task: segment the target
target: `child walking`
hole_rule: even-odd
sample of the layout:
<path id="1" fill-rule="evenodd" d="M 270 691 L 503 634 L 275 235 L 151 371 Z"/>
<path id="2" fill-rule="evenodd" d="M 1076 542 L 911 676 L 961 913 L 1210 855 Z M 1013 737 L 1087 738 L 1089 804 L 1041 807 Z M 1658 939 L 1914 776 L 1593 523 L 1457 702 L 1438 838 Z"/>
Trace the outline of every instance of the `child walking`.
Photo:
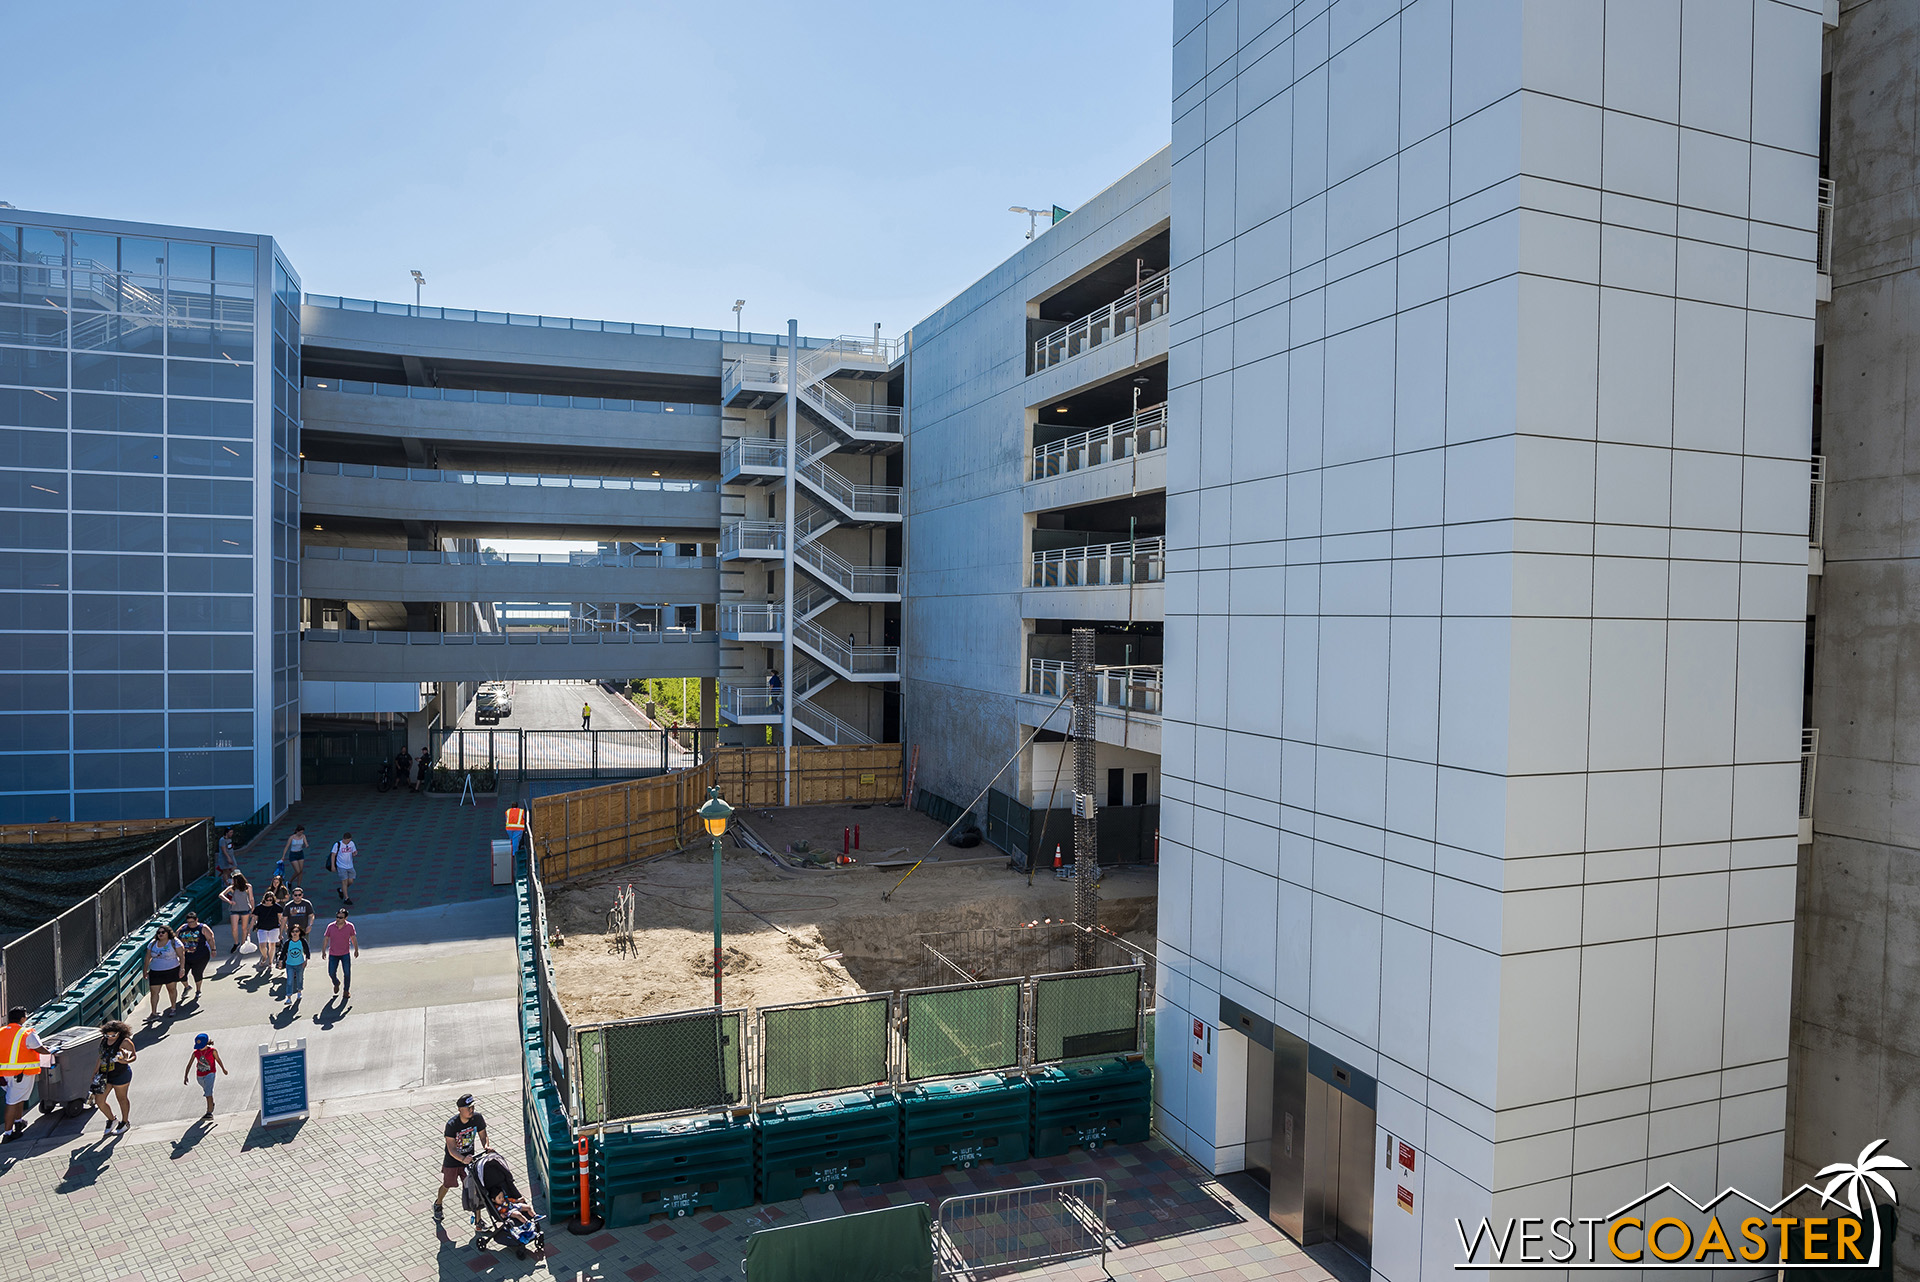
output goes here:
<path id="1" fill-rule="evenodd" d="M 285 976 L 283 988 L 283 1005 L 293 1007 L 299 1004 L 304 985 L 304 971 L 308 958 L 307 953 L 306 930 L 305 926 L 295 926 L 290 928 L 291 933 L 286 946 L 285 963 Z"/>
<path id="2" fill-rule="evenodd" d="M 189 1074 L 195 1076 L 205 1098 L 206 1110 L 202 1120 L 212 1119 L 214 1112 L 214 1096 L 216 1072 L 225 1075 L 228 1071 L 217 1049 L 213 1046 L 209 1034 L 201 1033 L 196 1035 L 187 1070 L 183 1075 L 183 1086 Z"/>

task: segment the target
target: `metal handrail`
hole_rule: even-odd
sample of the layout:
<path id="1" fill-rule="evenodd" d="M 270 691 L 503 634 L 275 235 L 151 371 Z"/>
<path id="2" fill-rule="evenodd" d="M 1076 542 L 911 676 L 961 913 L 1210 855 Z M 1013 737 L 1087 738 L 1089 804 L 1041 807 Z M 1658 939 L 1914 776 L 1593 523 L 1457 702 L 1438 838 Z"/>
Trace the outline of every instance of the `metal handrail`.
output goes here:
<path id="1" fill-rule="evenodd" d="M 781 441 L 747 438 L 730 441 L 722 451 L 722 476 L 735 475 L 747 467 L 785 469 L 785 448 Z"/>
<path id="2" fill-rule="evenodd" d="M 810 375 L 803 369 L 800 378 L 800 396 L 847 435 L 901 435 L 901 407 L 857 404 L 825 382 L 825 374 Z M 787 390 L 787 364 L 783 357 L 755 355 L 729 359 L 723 369 L 723 400 L 747 382 L 763 384 L 783 391 Z"/>
<path id="3" fill-rule="evenodd" d="M 808 620 L 795 620 L 793 627 L 794 639 L 806 645 L 829 663 L 848 673 L 868 675 L 893 675 L 899 672 L 899 649 L 892 646 L 850 645 Z"/>
<path id="4" fill-rule="evenodd" d="M 732 552 L 749 551 L 781 552 L 785 546 L 785 529 L 781 522 L 742 520 L 729 523 L 723 527 L 719 546 L 722 555 Z"/>
<path id="5" fill-rule="evenodd" d="M 877 741 L 818 705 L 803 697 L 794 699 L 792 715 L 795 724 L 817 739 L 831 745 L 872 744 Z"/>
<path id="6" fill-rule="evenodd" d="M 308 474 L 421 482 L 495 486 L 677 493 L 718 492 L 718 482 L 637 478 L 505 473 L 401 467 L 302 460 L 301 471 Z"/>
<path id="7" fill-rule="evenodd" d="M 723 603 L 720 607 L 720 632 L 725 633 L 781 633 L 784 628 L 785 608 L 782 603 Z"/>
<path id="8" fill-rule="evenodd" d="M 1170 268 L 1147 277 L 1106 306 L 1077 319 L 1033 343 L 1033 368 L 1039 372 L 1132 330 L 1138 324 L 1142 325 L 1164 316 L 1168 310 Z"/>
<path id="9" fill-rule="evenodd" d="M 306 627 L 300 633 L 304 642 L 400 645 L 529 645 L 659 643 L 714 643 L 719 634 L 678 629 L 620 631 L 490 632 L 466 633 L 387 630 L 353 630 Z"/>
<path id="10" fill-rule="evenodd" d="M 1813 816 L 1820 730 L 1806 726 L 1802 731 L 1799 803 L 1799 820 L 1811 822 Z"/>
<path id="11" fill-rule="evenodd" d="M 1816 265 L 1818 274 L 1832 275 L 1833 227 L 1835 204 L 1835 185 L 1832 179 L 1821 177 L 1818 181 L 1817 198 L 1816 244 Z"/>
<path id="12" fill-rule="evenodd" d="M 720 405 L 493 391 L 404 385 L 308 376 L 303 381 L 303 390 L 458 403 L 477 403 L 539 408 L 563 408 L 615 412 L 674 413 L 717 418 L 721 413 Z"/>
<path id="13" fill-rule="evenodd" d="M 1140 410 L 1136 415 L 1053 442 L 1035 446 L 1032 452 L 1031 480 L 1039 480 L 1132 457 L 1165 448 L 1166 442 L 1167 405 L 1162 404 Z"/>
<path id="14" fill-rule="evenodd" d="M 1099 668 L 1094 675 L 1094 695 L 1096 705 L 1117 710 L 1158 716 L 1162 710 L 1163 667 L 1156 665 L 1138 665 L 1131 667 Z M 1071 690 L 1078 669 L 1071 661 L 1035 659 L 1029 661 L 1027 694 L 1060 698 Z"/>
<path id="15" fill-rule="evenodd" d="M 710 557 L 639 553 L 625 554 L 591 552 L 541 553 L 481 551 L 470 552 L 307 545 L 300 551 L 303 560 L 329 560 L 362 563 L 422 564 L 460 566 L 536 565 L 599 568 L 680 569 L 713 569 L 718 559 Z"/>
<path id="16" fill-rule="evenodd" d="M 797 587 L 793 603 L 796 616 L 802 618 L 810 618 L 842 599 L 823 584 L 815 581 L 806 581 Z"/>
<path id="17" fill-rule="evenodd" d="M 1163 582 L 1165 577 L 1165 539 L 1157 537 L 1082 547 L 1032 552 L 1030 587 L 1106 586 Z"/>
<path id="18" fill-rule="evenodd" d="M 807 481 L 826 497 L 853 515 L 898 515 L 901 510 L 902 487 L 869 485 L 854 482 L 827 466 L 817 458 L 806 458 L 801 450 L 803 459 L 795 475 Z M 786 450 L 783 442 L 758 439 L 742 439 L 730 443 L 722 452 L 722 476 L 736 475 L 749 467 L 783 471 L 786 465 Z"/>
<path id="19" fill-rule="evenodd" d="M 855 362 L 863 364 L 876 363 L 890 365 L 904 353 L 904 336 L 886 340 L 872 335 L 843 335 L 813 347 L 801 358 L 800 371 L 803 381 L 810 381 L 825 377 L 850 358 Z"/>
<path id="20" fill-rule="evenodd" d="M 731 684 L 720 686 L 719 701 L 721 712 L 735 720 L 750 716 L 778 716 L 781 710 L 780 704 L 784 691 L 758 686 Z"/>
<path id="21" fill-rule="evenodd" d="M 1816 455 L 1811 457 L 1810 480 L 1810 503 L 1809 536 L 1810 546 L 1817 549 L 1824 546 L 1824 522 L 1826 502 L 1825 455 Z"/>
<path id="22" fill-rule="evenodd" d="M 745 342 L 766 346 L 785 346 L 785 334 L 738 333 L 724 330 L 670 326 L 427 306 L 335 296 L 304 294 L 302 299 L 307 307 L 429 319 L 500 324 L 530 327 L 710 341 Z M 802 350 L 821 347 L 838 340 L 803 337 L 798 341 Z"/>
<path id="23" fill-rule="evenodd" d="M 855 595 L 894 595 L 900 592 L 901 567 L 881 565 L 853 566 L 818 542 L 802 542 L 796 546 L 796 559 L 833 586 L 839 587 L 843 593 Z"/>

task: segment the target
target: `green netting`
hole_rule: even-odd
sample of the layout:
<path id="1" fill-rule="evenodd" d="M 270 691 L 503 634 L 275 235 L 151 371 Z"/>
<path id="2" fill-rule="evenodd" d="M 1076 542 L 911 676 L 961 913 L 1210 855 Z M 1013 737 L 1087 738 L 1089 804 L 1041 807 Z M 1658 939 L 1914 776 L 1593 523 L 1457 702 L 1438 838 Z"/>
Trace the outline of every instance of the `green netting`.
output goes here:
<path id="1" fill-rule="evenodd" d="M 883 995 L 858 1000 L 821 1005 L 763 1010 L 761 1018 L 762 1092 L 767 1099 L 881 1083 L 888 1078 L 888 1013 L 891 999 Z"/>
<path id="2" fill-rule="evenodd" d="M 931 1239 L 931 1208 L 918 1200 L 908 1204 L 761 1230 L 749 1236 L 743 1267 L 749 1282 L 932 1282 L 936 1275 Z"/>
<path id="3" fill-rule="evenodd" d="M 1019 1061 L 1020 981 L 983 986 L 906 993 L 907 1076 L 914 1079 L 989 1071 L 1012 1066 Z"/>
<path id="4" fill-rule="evenodd" d="M 1081 1056 L 1130 1052 L 1138 1048 L 1140 970 L 1132 968 L 1122 971 L 1063 976 L 1036 980 L 1035 1063 Z"/>
<path id="5" fill-rule="evenodd" d="M 606 1120 L 604 1081 L 604 1046 L 601 1029 L 593 1028 L 580 1031 L 578 1037 L 579 1049 L 578 1088 L 580 1092 L 581 1120 L 583 1124 L 596 1124 Z"/>
<path id="6" fill-rule="evenodd" d="M 741 1058 L 740 1011 L 702 1012 L 609 1026 L 601 1030 L 605 1047 L 604 1100 L 607 1121 L 730 1105 L 741 1100 Z"/>

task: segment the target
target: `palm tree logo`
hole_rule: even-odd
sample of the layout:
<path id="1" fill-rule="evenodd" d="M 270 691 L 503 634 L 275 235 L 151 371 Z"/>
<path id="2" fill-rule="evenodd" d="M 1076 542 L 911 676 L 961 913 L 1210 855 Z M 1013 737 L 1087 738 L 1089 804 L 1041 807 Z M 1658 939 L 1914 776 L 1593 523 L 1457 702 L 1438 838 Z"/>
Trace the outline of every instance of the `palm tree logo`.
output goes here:
<path id="1" fill-rule="evenodd" d="M 1836 1163 L 1821 1169 L 1815 1179 L 1831 1178 L 1820 1195 L 1822 1202 L 1845 1206 L 1851 1215 L 1862 1220 L 1871 1220 L 1875 1227 L 1873 1261 L 1879 1260 L 1879 1224 L 1875 1209 L 1874 1189 L 1878 1188 L 1889 1204 L 1897 1202 L 1897 1195 L 1892 1185 L 1880 1172 L 1894 1170 L 1911 1170 L 1910 1164 L 1891 1156 L 1876 1152 L 1888 1142 L 1883 1137 L 1864 1148 L 1853 1163 Z M 1863 1193 L 1866 1207 L 1864 1215 L 1861 1204 Z M 1844 1199 L 1837 1194 L 1844 1189 Z"/>

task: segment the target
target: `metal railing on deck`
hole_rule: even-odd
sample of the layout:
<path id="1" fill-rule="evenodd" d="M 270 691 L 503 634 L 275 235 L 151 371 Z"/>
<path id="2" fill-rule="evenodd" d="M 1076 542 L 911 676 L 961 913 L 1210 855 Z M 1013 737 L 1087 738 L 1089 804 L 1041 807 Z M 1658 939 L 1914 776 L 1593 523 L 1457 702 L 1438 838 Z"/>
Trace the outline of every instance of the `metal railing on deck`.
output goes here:
<path id="1" fill-rule="evenodd" d="M 1168 284 L 1171 271 L 1165 269 L 1146 278 L 1108 305 L 1080 318 L 1033 342 L 1033 368 L 1036 373 L 1132 331 L 1136 327 L 1166 315 L 1169 299 Z"/>
<path id="2" fill-rule="evenodd" d="M 797 545 L 796 556 L 801 563 L 849 595 L 887 595 L 900 593 L 900 567 L 882 565 L 853 566 L 819 542 L 811 541 Z"/>
<path id="3" fill-rule="evenodd" d="M 567 552 L 561 553 L 499 552 L 488 549 L 469 552 L 305 545 L 301 550 L 302 559 L 365 563 L 467 566 L 536 565 L 599 568 L 670 569 L 713 569 L 717 564 L 717 558 L 645 553 Z"/>
<path id="4" fill-rule="evenodd" d="M 499 473 L 313 461 L 302 461 L 302 473 L 362 478 L 491 486 L 680 493 L 713 492 L 720 488 L 716 482 L 666 479 Z"/>
<path id="5" fill-rule="evenodd" d="M 794 623 L 794 640 L 810 647 L 825 660 L 849 673 L 865 675 L 896 675 L 899 669 L 899 649 L 892 646 L 857 645 L 842 641 L 810 621 L 800 620 Z"/>
<path id="6" fill-rule="evenodd" d="M 1159 716 L 1161 711 L 1163 671 L 1161 666 L 1103 667 L 1094 673 L 1095 702 L 1100 707 Z M 1027 694 L 1058 698 L 1071 691 L 1076 669 L 1070 661 L 1030 659 Z"/>
<path id="7" fill-rule="evenodd" d="M 1162 582 L 1165 577 L 1165 540 L 1155 537 L 1083 547 L 1032 552 L 1029 587 L 1111 586 Z"/>
<path id="8" fill-rule="evenodd" d="M 749 633 L 780 633 L 784 627 L 785 608 L 780 602 L 768 603 L 722 603 L 720 607 L 720 631 L 726 634 Z"/>
<path id="9" fill-rule="evenodd" d="M 1816 240 L 1816 264 L 1818 273 L 1828 275 L 1832 273 L 1833 228 L 1835 201 L 1835 185 L 1832 179 L 1820 178 L 1818 182 Z"/>
<path id="10" fill-rule="evenodd" d="M 785 532 L 783 523 L 770 521 L 743 520 L 729 523 L 722 528 L 719 547 L 722 556 L 744 552 L 779 552 L 785 549 Z"/>
<path id="11" fill-rule="evenodd" d="M 1126 459 L 1165 448 L 1167 406 L 1163 404 L 1140 410 L 1137 415 L 1054 442 L 1037 446 L 1033 449 L 1031 480 L 1042 480 L 1058 475 Z"/>
<path id="12" fill-rule="evenodd" d="M 822 743 L 833 745 L 857 744 L 868 745 L 876 743 L 875 739 L 806 698 L 796 698 L 793 708 L 793 723 Z"/>
<path id="13" fill-rule="evenodd" d="M 781 713 L 781 702 L 784 692 L 762 685 L 722 685 L 719 690 L 719 703 L 722 715 L 736 721 L 749 717 L 778 717 Z"/>
<path id="14" fill-rule="evenodd" d="M 935 1257 L 943 1279 L 970 1279 L 994 1276 L 1047 1263 L 1098 1254 L 1104 1271 L 1110 1236 L 1106 1220 L 1107 1192 L 1105 1180 L 1097 1177 L 945 1198 L 939 1205 L 934 1232 Z"/>
<path id="15" fill-rule="evenodd" d="M 303 390 L 322 390 L 354 395 L 368 395 L 405 399 L 547 408 L 564 408 L 602 411 L 681 414 L 703 417 L 719 417 L 722 409 L 719 405 L 625 399 L 416 386 L 309 376 L 303 380 Z"/>
<path id="16" fill-rule="evenodd" d="M 428 306 L 305 293 L 303 302 L 307 307 L 429 319 L 486 323 L 553 329 L 713 341 L 744 342 L 768 346 L 785 346 L 785 334 L 744 333 L 702 328 L 681 327 Z M 803 337 L 798 341 L 802 350 L 822 347 L 837 340 Z"/>
<path id="17" fill-rule="evenodd" d="M 1824 540 L 1825 492 L 1825 456 L 1816 455 L 1811 458 L 1809 542 L 1813 548 L 1822 548 Z"/>

